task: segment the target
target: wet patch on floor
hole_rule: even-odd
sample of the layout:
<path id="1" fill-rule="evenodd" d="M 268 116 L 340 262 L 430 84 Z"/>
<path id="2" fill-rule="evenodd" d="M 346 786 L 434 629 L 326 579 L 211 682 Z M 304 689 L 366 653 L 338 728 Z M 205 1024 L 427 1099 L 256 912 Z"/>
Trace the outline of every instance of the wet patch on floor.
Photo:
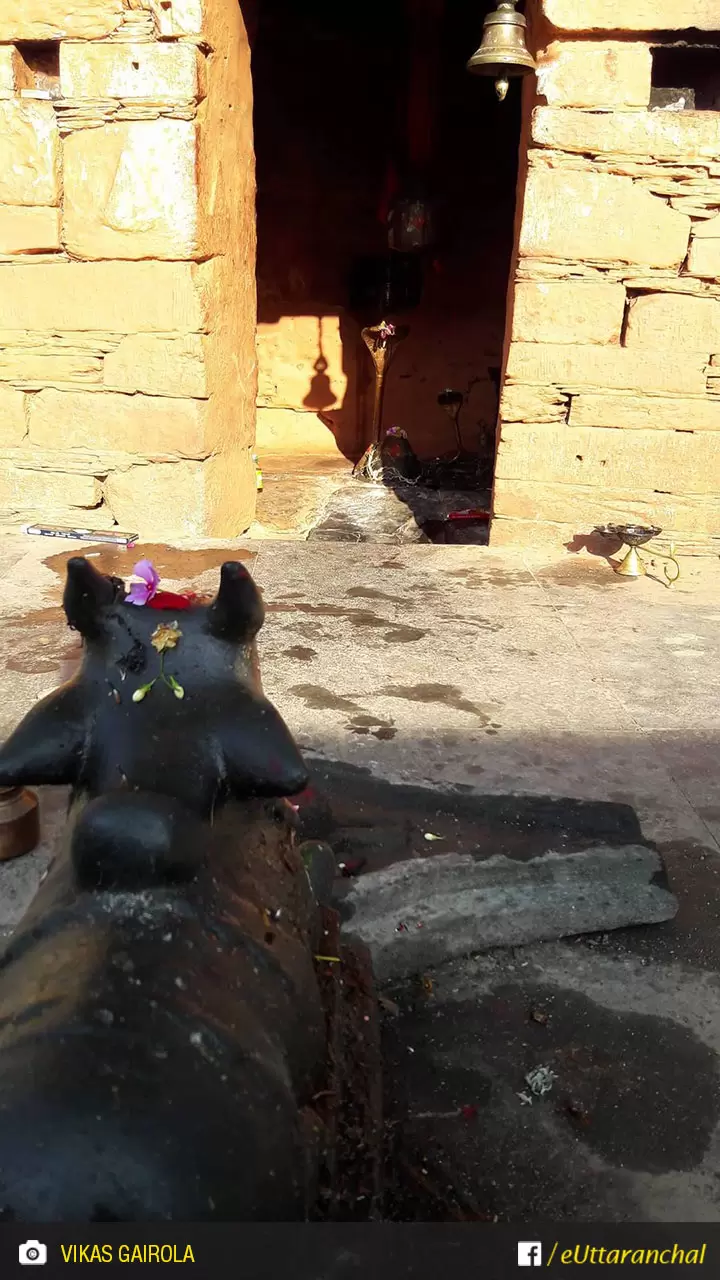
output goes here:
<path id="1" fill-rule="evenodd" d="M 422 683 L 408 686 L 396 685 L 385 685 L 374 691 L 374 696 L 418 703 L 426 705 L 438 705 L 473 716 L 484 727 L 490 725 L 498 710 L 497 705 L 487 709 L 464 698 L 460 689 L 456 686 L 431 683 Z M 310 710 L 363 711 L 354 700 L 368 695 L 351 691 L 341 696 L 315 684 L 303 684 L 289 687 L 288 693 L 300 698 Z"/>
<path id="2" fill-rule="evenodd" d="M 397 731 L 393 722 L 375 717 L 364 713 L 360 713 L 353 716 L 347 726 L 350 732 L 362 736 L 371 735 L 380 741 L 389 741 L 396 737 Z"/>
<path id="3" fill-rule="evenodd" d="M 492 712 L 488 712 L 476 704 L 464 698 L 460 689 L 456 686 L 432 683 L 420 683 L 411 686 L 385 685 L 378 689 L 378 696 L 393 698 L 429 705 L 437 704 L 461 712 L 472 715 L 481 721 L 483 725 L 490 723 Z"/>
<path id="4" fill-rule="evenodd" d="M 295 623 L 284 629 L 288 631 L 310 640 L 316 641 L 325 637 L 327 633 L 325 628 L 321 624 L 315 623 Z M 260 640 L 265 638 L 261 631 Z"/>
<path id="5" fill-rule="evenodd" d="M 402 644 L 415 642 L 425 637 L 428 633 L 427 631 L 407 626 L 403 626 L 387 632 L 381 638 L 389 644 L 402 643 Z"/>
<path id="6" fill-rule="evenodd" d="M 133 565 L 141 559 L 149 559 L 162 579 L 180 581 L 192 580 L 211 570 L 220 568 L 227 560 L 237 560 L 249 565 L 256 559 L 256 553 L 241 547 L 230 549 L 225 548 L 181 549 L 170 547 L 165 544 L 139 543 L 132 549 L 101 543 L 84 548 L 80 553 L 76 551 L 65 551 L 46 558 L 43 563 L 65 581 L 67 561 L 74 556 L 80 554 L 90 559 L 96 569 L 102 573 L 127 579 L 132 575 Z"/>
<path id="7" fill-rule="evenodd" d="M 446 570 L 445 577 L 459 580 L 459 584 L 471 589 L 481 588 L 487 586 L 510 588 L 527 585 L 536 585 L 533 575 L 528 570 L 509 570 L 487 565 L 480 568 L 470 567 Z"/>
<path id="8" fill-rule="evenodd" d="M 6 656 L 3 663 L 6 670 L 32 675 L 51 674 L 57 675 L 62 661 L 77 648 L 77 638 L 68 626 L 63 610 L 59 607 L 48 607 L 20 616 L 0 620 L 0 636 L 3 642 L 2 647 Z"/>
<path id="9" fill-rule="evenodd" d="M 300 645 L 296 645 L 282 651 L 283 656 L 289 657 L 295 661 L 308 662 L 312 661 L 317 655 L 317 651 L 310 647 Z"/>
<path id="10" fill-rule="evenodd" d="M 286 604 L 278 601 L 266 604 L 266 612 L 276 614 L 294 614 L 298 613 L 331 618 L 344 618 L 354 626 L 360 628 L 380 628 L 393 626 L 392 620 L 380 617 L 372 611 L 325 604 L 318 605 L 297 603 Z"/>
<path id="11" fill-rule="evenodd" d="M 360 586 L 351 588 L 346 591 L 346 595 L 351 598 L 359 598 L 385 601 L 401 605 L 404 605 L 410 602 L 407 597 L 394 596 L 375 589 Z"/>
<path id="12" fill-rule="evenodd" d="M 448 621 L 454 622 L 467 627 L 472 631 L 482 630 L 492 633 L 501 632 L 504 628 L 504 623 L 481 616 L 465 614 L 453 614 L 440 611 L 437 616 L 440 623 Z"/>
<path id="13" fill-rule="evenodd" d="M 302 700 L 308 709 L 321 711 L 326 710 L 343 712 L 348 714 L 363 711 L 350 697 L 340 696 L 321 686 L 310 684 L 301 684 L 289 688 L 288 692 Z"/>

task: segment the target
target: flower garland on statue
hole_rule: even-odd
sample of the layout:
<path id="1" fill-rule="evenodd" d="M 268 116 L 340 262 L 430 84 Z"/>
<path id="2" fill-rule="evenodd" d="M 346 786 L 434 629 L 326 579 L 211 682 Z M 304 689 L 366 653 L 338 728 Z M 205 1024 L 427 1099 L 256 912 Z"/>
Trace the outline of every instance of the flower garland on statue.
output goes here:
<path id="1" fill-rule="evenodd" d="M 133 567 L 133 576 L 140 580 L 132 583 L 125 600 L 127 604 L 155 609 L 179 611 L 189 609 L 197 598 L 193 592 L 176 593 L 158 590 L 160 577 L 149 560 L 143 559 Z M 133 702 L 138 703 L 144 699 L 159 679 L 170 689 L 176 698 L 183 699 L 185 695 L 184 689 L 175 678 L 164 671 L 165 652 L 177 647 L 183 633 L 174 620 L 171 624 L 159 624 L 152 633 L 151 643 L 160 656 L 160 673 L 155 679 L 139 687 L 132 695 Z"/>

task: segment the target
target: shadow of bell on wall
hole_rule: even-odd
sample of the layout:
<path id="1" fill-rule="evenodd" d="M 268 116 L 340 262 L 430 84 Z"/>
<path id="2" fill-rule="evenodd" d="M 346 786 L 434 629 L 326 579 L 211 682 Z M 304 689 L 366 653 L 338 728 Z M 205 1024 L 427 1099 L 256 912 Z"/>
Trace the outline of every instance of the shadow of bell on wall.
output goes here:
<path id="1" fill-rule="evenodd" d="M 318 316 L 318 355 L 313 365 L 313 373 L 308 391 L 303 400 L 303 404 L 305 408 L 318 412 L 332 408 L 337 402 L 338 397 L 333 390 L 327 371 L 330 365 L 324 354 L 322 317 Z"/>

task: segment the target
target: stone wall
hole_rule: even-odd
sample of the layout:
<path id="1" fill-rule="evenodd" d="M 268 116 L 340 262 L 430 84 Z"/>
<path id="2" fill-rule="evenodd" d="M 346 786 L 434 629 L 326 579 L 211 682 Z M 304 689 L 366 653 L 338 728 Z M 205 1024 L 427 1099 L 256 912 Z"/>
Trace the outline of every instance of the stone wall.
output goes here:
<path id="1" fill-rule="evenodd" d="M 711 536 L 720 534 L 720 312 L 720 112 L 650 110 L 652 30 L 720 27 L 717 0 L 624 0 L 620 6 L 601 0 L 543 0 L 544 19 L 535 14 L 534 29 L 540 69 L 536 84 L 528 84 L 527 167 L 518 223 L 513 310 L 508 327 L 494 498 L 493 544 L 566 543 L 599 523 L 632 519 L 659 524 L 687 549 L 707 546 Z"/>
<path id="2" fill-rule="evenodd" d="M 255 487 L 251 456 L 256 395 L 252 103 L 248 42 L 237 0 L 10 0 L 0 9 L 0 522 L 43 519 L 102 529 L 114 523 L 143 537 L 232 536 L 246 529 L 254 515 Z M 39 50 L 25 42 L 49 42 Z"/>

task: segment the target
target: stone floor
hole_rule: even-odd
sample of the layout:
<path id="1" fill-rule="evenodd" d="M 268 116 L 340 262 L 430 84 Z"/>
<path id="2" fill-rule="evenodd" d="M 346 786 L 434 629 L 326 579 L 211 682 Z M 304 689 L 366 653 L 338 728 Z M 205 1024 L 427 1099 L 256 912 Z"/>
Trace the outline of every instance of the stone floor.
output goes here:
<path id="1" fill-rule="evenodd" d="M 485 545 L 488 539 L 487 520 L 449 520 L 451 513 L 487 511 L 490 506 L 490 491 L 453 488 L 448 476 L 453 463 L 445 464 L 443 488 L 432 488 L 425 484 L 397 483 L 393 486 L 363 483 L 351 477 L 351 464 L 341 456 L 284 455 L 269 453 L 262 458 L 263 489 L 258 497 L 257 518 L 250 531 L 253 540 L 310 540 L 404 544 L 422 542 Z"/>
<path id="2" fill-rule="evenodd" d="M 312 762 L 328 762 L 371 792 L 374 778 L 405 796 L 407 787 L 422 787 L 431 813 L 434 799 L 527 796 L 609 802 L 632 807 L 645 837 L 661 850 L 681 907 L 673 924 L 495 952 L 459 961 L 385 993 L 389 1131 L 397 1135 L 393 1167 L 406 1170 L 396 1198 L 397 1216 L 618 1219 L 716 1221 L 720 1215 L 720 778 L 717 767 L 720 672 L 720 575 L 717 560 L 688 559 L 672 592 L 657 579 L 619 580 L 604 559 L 584 553 L 553 562 L 475 547 L 385 546 L 245 540 L 241 548 L 263 589 L 269 614 L 260 642 L 264 685 Z M 64 561 L 76 546 L 10 534 L 0 539 L 1 731 L 4 735 L 54 679 L 68 639 L 59 609 Z M 206 544 L 188 548 L 140 547 L 134 552 L 89 548 L 98 567 L 128 575 L 140 554 L 150 555 L 167 584 L 212 589 L 227 548 Z M 62 821 L 62 797 L 44 795 L 46 843 L 36 856 L 0 868 L 0 929 L 9 927 L 31 896 Z M 556 1073 L 552 1091 L 526 1105 L 524 1076 L 538 1065 Z"/>

